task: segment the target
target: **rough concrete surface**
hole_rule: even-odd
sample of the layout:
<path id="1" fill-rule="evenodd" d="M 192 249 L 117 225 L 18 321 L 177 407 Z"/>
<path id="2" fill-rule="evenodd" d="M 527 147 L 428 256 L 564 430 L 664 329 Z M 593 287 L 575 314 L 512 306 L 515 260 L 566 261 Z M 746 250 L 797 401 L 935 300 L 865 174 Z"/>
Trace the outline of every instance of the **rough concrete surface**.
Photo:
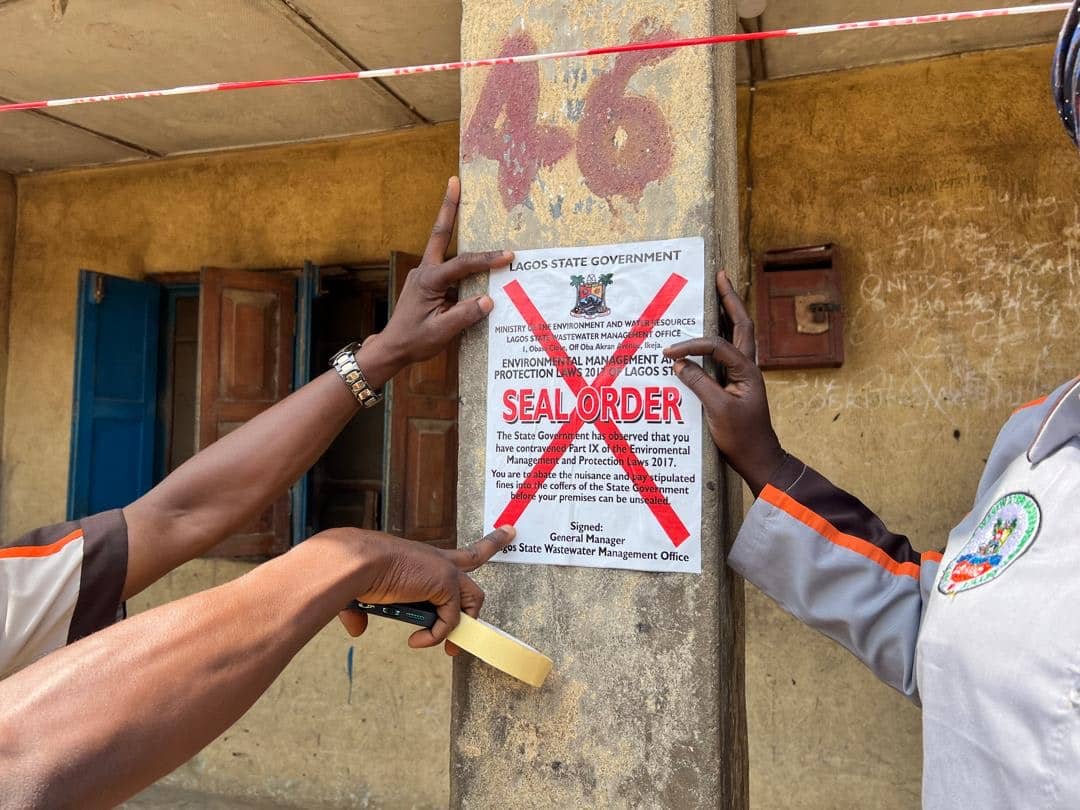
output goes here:
<path id="1" fill-rule="evenodd" d="M 331 810 L 342 805 L 280 803 L 266 799 L 249 799 L 219 795 L 197 790 L 192 790 L 159 783 L 146 790 L 121 805 L 122 810 Z"/>
<path id="2" fill-rule="evenodd" d="M 1077 204 L 1080 158 L 1064 136 L 1047 91 L 1049 47 L 978 54 L 759 85 L 753 122 L 753 250 L 832 241 L 842 249 L 846 360 L 843 369 L 767 373 L 776 427 L 786 447 L 865 500 L 895 530 L 908 533 L 919 549 L 941 547 L 949 530 L 970 509 L 979 473 L 998 429 L 1013 409 L 1077 374 L 1076 336 L 1080 327 L 1080 218 Z M 798 624 L 751 587 L 747 589 L 747 673 L 752 807 L 787 810 L 919 808 L 921 760 L 919 711 L 877 681 L 846 652 Z"/>
<path id="3" fill-rule="evenodd" d="M 736 617 L 742 594 L 720 566 L 723 538 L 731 513 L 718 525 L 721 479 L 711 444 L 706 453 L 702 576 L 545 566 L 490 566 L 477 573 L 489 594 L 487 611 L 495 622 L 553 656 L 556 665 L 545 687 L 534 691 L 465 658 L 455 664 L 451 805 L 455 807 L 743 807 L 745 779 L 739 642 Z M 732 53 L 685 50 L 658 58 L 568 60 L 529 68 L 463 76 L 462 112 L 464 205 L 459 239 L 463 249 L 564 246 L 700 235 L 706 237 L 709 279 L 723 257 L 737 255 L 734 203 L 715 193 L 716 162 L 735 168 Z M 623 41 L 640 36 L 701 33 L 734 26 L 733 8 L 726 3 L 632 2 L 613 4 L 538 1 L 464 3 L 462 46 L 466 57 L 510 47 L 558 50 L 583 43 Z M 462 398 L 458 536 L 473 536 L 481 529 L 486 338 L 482 328 L 472 331 L 462 346 Z M 714 137 L 722 128 L 730 132 L 725 153 L 714 149 Z M 620 107 L 621 98 L 634 99 L 628 112 Z"/>
<path id="4" fill-rule="evenodd" d="M 0 440 L 3 434 L 4 410 L 3 395 L 6 379 L 8 352 L 8 324 L 12 269 L 15 245 L 17 210 L 16 184 L 13 177 L 0 171 Z M 4 478 L 4 459 L 0 452 L 0 491 L 2 491 Z"/>

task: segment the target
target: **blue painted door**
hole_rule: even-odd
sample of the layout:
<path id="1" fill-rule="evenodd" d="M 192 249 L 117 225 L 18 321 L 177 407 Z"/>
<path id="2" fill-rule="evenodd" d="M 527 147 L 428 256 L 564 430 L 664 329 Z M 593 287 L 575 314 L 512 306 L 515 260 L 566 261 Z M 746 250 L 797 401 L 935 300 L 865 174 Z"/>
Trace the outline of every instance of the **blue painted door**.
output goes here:
<path id="1" fill-rule="evenodd" d="M 309 261 L 305 261 L 297 283 L 297 298 L 296 337 L 294 347 L 294 370 L 293 391 L 298 390 L 312 380 L 312 364 L 311 360 L 314 308 L 315 300 L 319 294 L 320 280 L 320 267 Z M 299 543 L 311 534 L 311 528 L 308 524 L 308 497 L 311 473 L 306 471 L 290 492 L 292 515 L 292 544 Z"/>
<path id="2" fill-rule="evenodd" d="M 115 277 L 84 270 L 80 275 L 78 294 L 71 463 L 69 477 L 68 516 L 70 520 L 128 504 L 153 487 L 155 464 L 155 433 L 160 287 L 156 284 Z"/>

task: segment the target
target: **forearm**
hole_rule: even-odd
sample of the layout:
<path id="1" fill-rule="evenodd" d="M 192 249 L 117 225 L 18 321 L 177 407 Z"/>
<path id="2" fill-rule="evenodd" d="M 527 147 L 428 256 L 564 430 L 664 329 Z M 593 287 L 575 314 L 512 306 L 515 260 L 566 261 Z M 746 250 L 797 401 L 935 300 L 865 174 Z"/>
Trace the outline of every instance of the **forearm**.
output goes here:
<path id="1" fill-rule="evenodd" d="M 192 457 L 145 496 L 124 510 L 129 528 L 129 556 L 124 598 L 134 595 L 177 566 L 200 555 L 250 523 L 289 488 L 319 458 L 360 407 L 336 373 L 328 371 L 298 391 Z M 372 387 L 381 388 L 391 376 L 398 361 L 381 350 L 376 337 L 356 353 Z"/>
<path id="2" fill-rule="evenodd" d="M 793 457 L 769 480 L 751 508 L 727 560 L 732 567 L 796 617 L 846 647 L 884 681 L 911 698 L 916 696 L 914 657 L 923 608 L 937 568 L 939 555 L 919 555 L 904 536 L 892 532 L 863 504 Z"/>
<path id="3" fill-rule="evenodd" d="M 232 582 L 139 615 L 44 658 L 0 684 L 0 793 L 5 807 L 113 806 L 183 763 L 235 722 L 258 698 L 300 648 L 354 596 L 365 589 L 373 557 L 359 532 L 350 532 L 348 543 L 316 538 Z"/>

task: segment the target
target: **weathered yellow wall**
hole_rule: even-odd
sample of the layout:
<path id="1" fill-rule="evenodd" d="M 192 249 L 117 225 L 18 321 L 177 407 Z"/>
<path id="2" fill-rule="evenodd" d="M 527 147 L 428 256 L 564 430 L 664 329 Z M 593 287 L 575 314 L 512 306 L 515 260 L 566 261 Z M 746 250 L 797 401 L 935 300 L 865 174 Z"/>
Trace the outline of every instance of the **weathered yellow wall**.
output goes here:
<path id="1" fill-rule="evenodd" d="M 1076 189 L 1080 181 L 1080 155 L 1066 140 L 1048 94 L 1049 47 L 1033 47 L 759 85 L 753 124 L 753 250 L 834 241 L 843 249 L 847 361 L 842 369 L 767 374 L 778 433 L 788 449 L 863 498 L 894 529 L 909 533 L 918 549 L 942 546 L 949 529 L 969 510 L 980 471 L 998 428 L 1014 408 L 1078 373 L 1076 336 L 1080 330 L 1080 221 Z M 753 588 L 747 588 L 747 670 L 753 808 L 918 808 L 921 760 L 918 711 L 878 682 L 844 651 L 796 623 Z"/>
<path id="2" fill-rule="evenodd" d="M 17 206 L 16 187 L 14 178 L 0 171 L 0 438 L 2 438 L 4 417 L 4 396 L 8 348 L 8 314 L 10 294 L 10 284 L 15 242 Z M 0 451 L 0 493 L 3 489 L 5 466 L 3 456 Z"/>
<path id="3" fill-rule="evenodd" d="M 448 176 L 457 169 L 457 126 L 452 124 L 388 136 L 175 160 L 99 170 L 63 172 L 19 178 L 19 212 L 25 227 L 20 231 L 13 274 L 8 397 L 9 428 L 5 430 L 4 447 L 10 469 L 10 496 L 4 496 L 0 534 L 6 535 L 63 516 L 70 431 L 72 354 L 77 275 L 80 268 L 134 277 L 161 272 L 192 271 L 206 265 L 249 268 L 297 266 L 306 258 L 321 263 L 386 259 L 392 249 L 422 250 Z M 56 359 L 48 364 L 39 362 L 45 356 Z"/>
<path id="4" fill-rule="evenodd" d="M 129 277 L 167 271 L 194 271 L 205 265 L 254 268 L 297 266 L 306 258 L 321 263 L 385 260 L 393 249 L 421 252 L 450 174 L 456 173 L 458 132 L 453 124 L 380 137 L 185 159 L 99 170 L 67 172 L 19 178 L 20 229 L 14 268 L 8 396 L 4 451 L 9 476 L 0 501 L 1 533 L 6 537 L 64 516 L 68 459 L 76 281 L 80 267 Z M 369 635 L 354 643 L 335 622 L 309 645 L 241 722 L 171 778 L 177 783 L 229 793 L 248 793 L 287 799 L 303 806 L 332 801 L 348 806 L 440 807 L 448 791 L 449 660 L 439 651 L 408 654 L 405 628 L 374 621 Z M 130 605 L 136 610 L 212 586 L 247 569 L 237 563 L 198 561 L 180 569 Z M 346 669 L 349 646 L 355 646 L 351 704 Z"/>

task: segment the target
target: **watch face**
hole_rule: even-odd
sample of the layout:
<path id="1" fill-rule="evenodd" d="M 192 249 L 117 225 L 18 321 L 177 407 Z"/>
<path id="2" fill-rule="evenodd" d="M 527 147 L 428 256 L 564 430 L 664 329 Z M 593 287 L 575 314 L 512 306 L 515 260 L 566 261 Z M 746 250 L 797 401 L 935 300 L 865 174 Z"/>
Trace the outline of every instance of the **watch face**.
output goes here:
<path id="1" fill-rule="evenodd" d="M 352 355 L 359 349 L 361 344 L 353 342 L 349 344 L 334 354 L 330 360 L 330 366 L 336 366 L 340 360 L 351 360 L 355 363 L 355 359 Z"/>

